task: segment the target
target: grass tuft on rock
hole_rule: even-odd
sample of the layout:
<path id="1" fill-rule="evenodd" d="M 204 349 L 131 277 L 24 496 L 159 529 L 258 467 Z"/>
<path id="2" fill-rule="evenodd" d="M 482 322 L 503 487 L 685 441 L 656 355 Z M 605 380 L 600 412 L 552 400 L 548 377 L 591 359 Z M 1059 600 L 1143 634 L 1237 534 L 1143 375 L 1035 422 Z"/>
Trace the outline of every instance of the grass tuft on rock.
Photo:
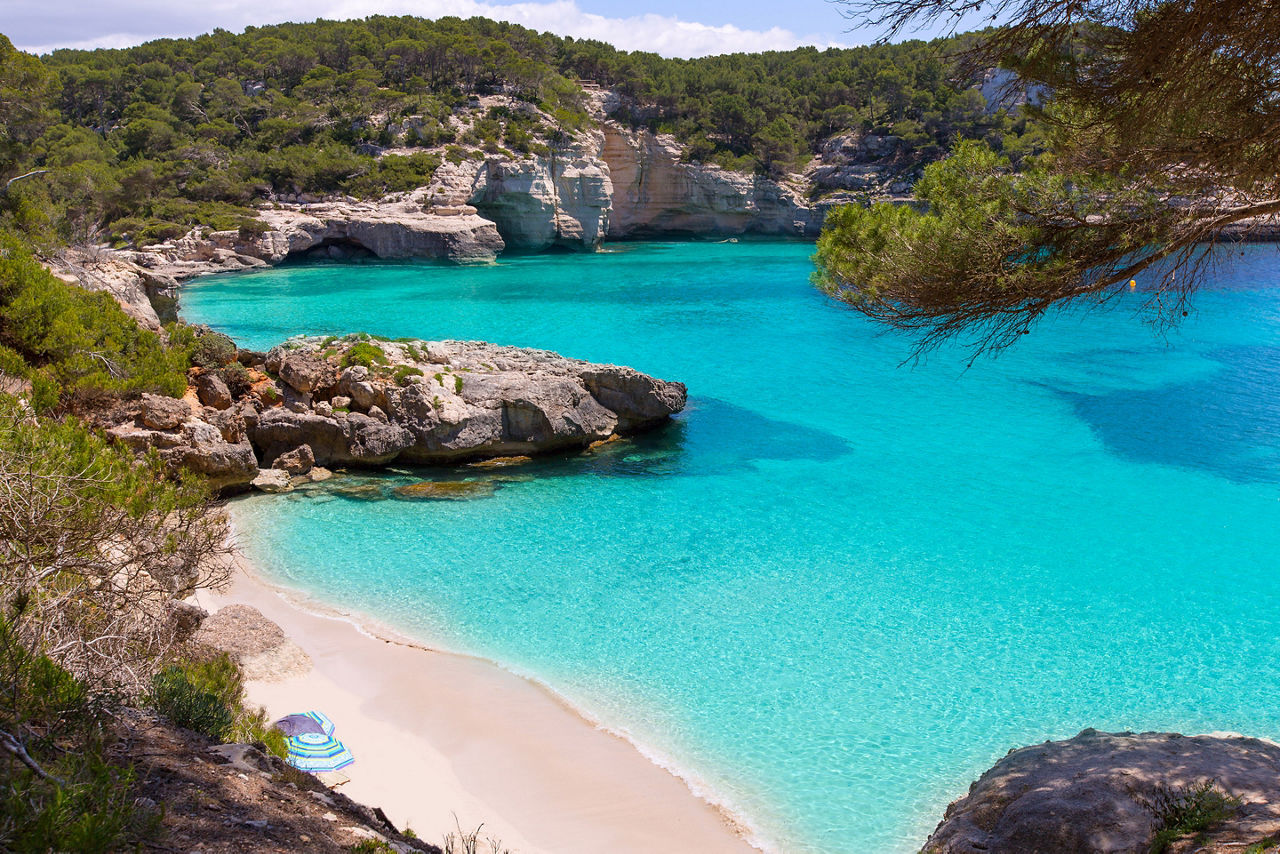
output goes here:
<path id="1" fill-rule="evenodd" d="M 1163 854 L 1174 841 L 1184 836 L 1204 831 L 1235 814 L 1242 802 L 1222 790 L 1216 780 L 1208 780 L 1196 785 L 1178 788 L 1158 787 L 1151 797 L 1142 800 L 1143 806 L 1153 815 L 1156 830 L 1149 848 L 1149 854 Z"/>

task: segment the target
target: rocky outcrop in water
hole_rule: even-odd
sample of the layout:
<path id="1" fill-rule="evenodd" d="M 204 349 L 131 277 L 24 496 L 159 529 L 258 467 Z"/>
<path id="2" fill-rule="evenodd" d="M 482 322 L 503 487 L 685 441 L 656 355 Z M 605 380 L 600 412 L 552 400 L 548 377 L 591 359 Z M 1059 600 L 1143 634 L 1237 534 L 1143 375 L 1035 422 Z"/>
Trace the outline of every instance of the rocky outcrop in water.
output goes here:
<path id="1" fill-rule="evenodd" d="M 262 362 L 247 370 L 246 390 L 224 406 L 202 405 L 199 390 L 215 384 L 201 381 L 207 374 L 195 371 L 193 391 L 183 400 L 146 396 L 107 429 L 110 436 L 138 450 L 154 448 L 176 469 L 185 466 L 208 475 L 218 489 L 236 489 L 252 484 L 265 491 L 288 491 L 297 478 L 324 479 L 329 466 L 380 466 L 393 462 L 432 464 L 583 448 L 611 437 L 639 432 L 662 424 L 685 405 L 685 387 L 618 366 L 587 363 L 548 352 L 475 342 L 376 341 L 360 335 L 339 339 L 294 339 L 266 353 Z"/>
<path id="2" fill-rule="evenodd" d="M 1041 744 L 1012 751 L 970 786 L 969 794 L 950 805 L 943 820 L 922 848 L 922 854 L 1079 854 L 1131 852 L 1146 854 L 1162 830 L 1170 852 L 1237 852 L 1280 832 L 1280 743 L 1226 734 L 1188 737 L 1170 733 L 1106 733 L 1087 729 L 1072 739 Z M 1204 806 L 1219 803 L 1220 820 L 1179 834 L 1179 818 L 1189 806 Z"/>

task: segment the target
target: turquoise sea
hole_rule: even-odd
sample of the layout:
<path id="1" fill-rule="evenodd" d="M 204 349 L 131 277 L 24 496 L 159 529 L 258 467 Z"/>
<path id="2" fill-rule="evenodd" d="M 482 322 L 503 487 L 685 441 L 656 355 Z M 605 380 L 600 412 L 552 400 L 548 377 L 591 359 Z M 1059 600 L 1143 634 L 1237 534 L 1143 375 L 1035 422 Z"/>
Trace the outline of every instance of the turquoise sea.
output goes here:
<path id="1" fill-rule="evenodd" d="M 481 655 L 542 680 L 607 726 L 622 731 L 746 817 L 764 841 L 789 852 L 911 852 L 973 778 L 1012 747 L 1073 735 L 1083 728 L 1242 732 L 1280 738 L 1280 253 L 1264 245 L 1232 250 L 1180 329 L 1162 337 L 1134 316 L 1141 290 L 1097 311 L 1057 313 L 1009 353 L 967 366 L 961 351 L 941 351 L 912 366 L 907 345 L 820 296 L 809 284 L 811 245 L 743 242 L 624 244 L 602 254 L 513 257 L 485 267 L 382 263 L 295 266 L 202 280 L 183 289 L 182 313 L 260 349 L 298 332 L 477 339 L 549 349 L 574 357 L 624 364 L 689 385 L 690 407 L 666 430 L 598 453 L 541 460 L 487 499 L 464 502 L 363 502 L 330 496 L 257 496 L 232 505 L 246 550 L 276 581 L 444 646 Z"/>

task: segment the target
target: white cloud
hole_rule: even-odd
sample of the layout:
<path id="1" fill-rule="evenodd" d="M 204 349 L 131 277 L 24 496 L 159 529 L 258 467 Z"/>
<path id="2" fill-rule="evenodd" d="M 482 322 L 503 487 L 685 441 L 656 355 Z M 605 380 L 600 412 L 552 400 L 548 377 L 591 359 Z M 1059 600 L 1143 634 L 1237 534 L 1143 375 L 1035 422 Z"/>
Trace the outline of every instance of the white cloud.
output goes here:
<path id="1" fill-rule="evenodd" d="M 763 30 L 746 29 L 731 24 L 710 25 L 652 13 L 613 18 L 584 11 L 572 0 L 503 4 L 466 0 L 277 0 L 268 6 L 257 0 L 211 0 L 197 5 L 161 3 L 150 0 L 117 0 L 97 5 L 103 22 L 147 21 L 149 26 L 101 35 L 68 32 L 67 23 L 85 10 L 57 9 L 68 0 L 41 3 L 38 10 L 32 0 L 18 0 L 27 6 L 23 30 L 36 30 L 25 39 L 11 32 L 20 49 L 42 54 L 56 48 L 124 47 L 167 36 L 193 36 L 217 27 L 239 31 L 246 26 L 317 19 L 353 19 L 375 14 L 414 15 L 430 18 L 452 15 L 462 17 L 483 16 L 572 37 L 598 39 L 622 49 L 652 51 L 666 56 L 689 57 L 726 53 L 789 49 L 801 45 L 840 46 L 827 36 L 799 35 L 778 26 Z M 66 31 L 66 40 L 57 40 Z"/>

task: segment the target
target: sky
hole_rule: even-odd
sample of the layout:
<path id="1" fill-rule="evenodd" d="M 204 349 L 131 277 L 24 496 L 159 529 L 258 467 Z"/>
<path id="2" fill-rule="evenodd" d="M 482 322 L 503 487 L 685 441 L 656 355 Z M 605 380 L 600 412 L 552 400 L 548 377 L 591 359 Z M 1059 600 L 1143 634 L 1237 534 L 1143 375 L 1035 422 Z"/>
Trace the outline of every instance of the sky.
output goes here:
<path id="1" fill-rule="evenodd" d="M 831 0 L 737 0 L 733 2 L 696 2 L 676 0 L 527 0 L 509 3 L 494 0 L 209 0 L 0 0 L 0 30 L 21 50 L 41 54 L 59 47 L 125 47 L 156 38 L 194 36 L 219 27 L 238 33 L 247 26 L 295 21 L 360 18 L 375 14 L 496 18 L 563 35 L 602 40 L 622 49 L 652 51 L 667 56 L 689 57 L 742 51 L 783 50 L 806 44 L 824 47 L 865 44 L 875 40 L 877 32 L 852 29 L 855 24 L 840 13 L 845 7 Z"/>

